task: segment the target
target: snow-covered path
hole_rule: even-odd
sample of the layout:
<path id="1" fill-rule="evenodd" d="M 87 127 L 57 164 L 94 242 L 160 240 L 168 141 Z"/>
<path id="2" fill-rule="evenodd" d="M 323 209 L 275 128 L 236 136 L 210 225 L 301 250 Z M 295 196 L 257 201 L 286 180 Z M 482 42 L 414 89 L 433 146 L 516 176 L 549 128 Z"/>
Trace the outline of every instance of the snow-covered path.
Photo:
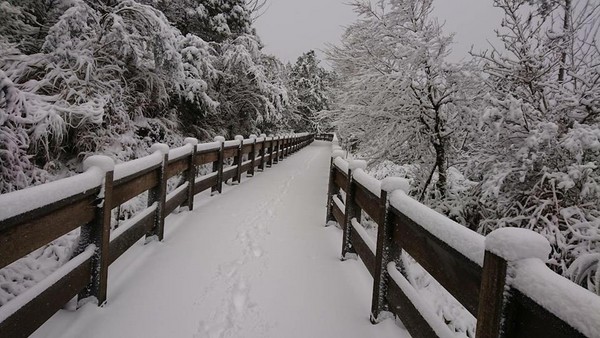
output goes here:
<path id="1" fill-rule="evenodd" d="M 103 309 L 89 303 L 76 312 L 61 310 L 35 333 L 35 337 L 367 337 L 408 337 L 406 331 L 391 318 L 377 325 L 371 325 L 368 318 L 370 304 L 372 279 L 360 261 L 340 261 L 341 231 L 335 227 L 323 228 L 330 149 L 330 143 L 317 141 L 308 147 L 236 186 L 226 186 L 223 194 L 211 197 L 202 194 L 196 197 L 195 211 L 170 215 L 167 219 L 165 240 L 144 245 L 141 241 L 110 267 L 108 304 Z"/>

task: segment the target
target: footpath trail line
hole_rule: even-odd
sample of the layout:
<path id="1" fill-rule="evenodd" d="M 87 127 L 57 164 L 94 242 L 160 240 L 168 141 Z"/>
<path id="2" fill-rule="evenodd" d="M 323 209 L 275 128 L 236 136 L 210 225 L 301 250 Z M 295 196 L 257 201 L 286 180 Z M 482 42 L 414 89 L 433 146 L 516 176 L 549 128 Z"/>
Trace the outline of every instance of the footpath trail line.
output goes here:
<path id="1" fill-rule="evenodd" d="M 34 337 L 260 337 L 408 337 L 406 331 L 391 318 L 375 326 L 369 323 L 370 295 L 372 280 L 360 262 L 351 260 L 340 263 L 341 231 L 334 227 L 323 228 L 330 150 L 330 143 L 317 141 L 306 148 L 236 186 L 225 186 L 223 194 L 217 196 L 197 195 L 195 211 L 173 214 L 167 218 L 165 240 L 148 244 L 138 243 L 109 269 L 109 303 L 102 309 L 91 303 L 74 312 L 61 310 L 35 333 Z"/>

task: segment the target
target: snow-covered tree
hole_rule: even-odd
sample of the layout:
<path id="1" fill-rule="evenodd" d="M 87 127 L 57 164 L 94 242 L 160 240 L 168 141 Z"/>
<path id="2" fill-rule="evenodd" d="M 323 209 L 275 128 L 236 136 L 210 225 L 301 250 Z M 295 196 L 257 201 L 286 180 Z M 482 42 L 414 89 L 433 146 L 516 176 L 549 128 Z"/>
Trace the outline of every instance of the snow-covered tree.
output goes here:
<path id="1" fill-rule="evenodd" d="M 253 3 L 251 9 L 246 8 L 246 0 L 143 0 L 144 3 L 152 5 L 163 12 L 169 19 L 184 35 L 193 34 L 199 37 L 205 41 L 216 42 L 222 42 L 227 39 L 233 39 L 245 34 L 254 34 L 254 30 L 251 25 L 252 23 L 252 9 L 260 10 L 260 3 Z"/>
<path id="2" fill-rule="evenodd" d="M 480 231 L 485 233 L 498 227 L 510 226 L 530 228 L 545 235 L 554 248 L 549 264 L 558 272 L 568 276 L 600 294 L 600 260 L 597 254 L 600 250 L 600 167 L 600 75 L 598 64 L 600 49 L 596 38 L 600 23 L 600 4 L 592 1 L 543 1 L 495 0 L 495 5 L 504 11 L 504 19 L 498 33 L 504 49 L 494 49 L 476 55 L 482 62 L 485 68 L 491 93 L 486 99 L 487 106 L 481 118 L 481 144 L 471 164 L 480 172 L 481 185 L 476 195 L 480 203 L 478 210 L 481 216 Z"/>
<path id="3" fill-rule="evenodd" d="M 324 124 L 317 113 L 329 109 L 329 98 L 330 94 L 329 89 L 333 75 L 319 65 L 320 61 L 316 56 L 315 52 L 312 50 L 303 54 L 297 59 L 295 64 L 290 67 L 289 74 L 289 85 L 294 101 L 293 105 L 298 119 L 294 126 L 296 130 L 317 132 L 327 130 L 329 125 Z"/>
<path id="4" fill-rule="evenodd" d="M 479 82 L 477 71 L 467 66 L 452 65 L 444 62 L 452 38 L 443 34 L 438 23 L 430 17 L 432 1 L 413 0 L 409 1 L 388 0 L 378 1 L 375 6 L 369 2 L 355 2 L 355 9 L 364 18 L 348 28 L 343 38 L 341 46 L 333 47 L 328 54 L 339 77 L 339 87 L 336 103 L 338 107 L 332 112 L 334 123 L 343 135 L 357 144 L 360 150 L 380 161 L 385 159 L 400 163 L 417 164 L 421 169 L 416 193 L 423 200 L 435 174 L 436 188 L 432 193 L 444 198 L 447 194 L 447 177 L 448 159 L 460 151 L 468 132 L 471 115 L 470 107 L 477 102 Z"/>

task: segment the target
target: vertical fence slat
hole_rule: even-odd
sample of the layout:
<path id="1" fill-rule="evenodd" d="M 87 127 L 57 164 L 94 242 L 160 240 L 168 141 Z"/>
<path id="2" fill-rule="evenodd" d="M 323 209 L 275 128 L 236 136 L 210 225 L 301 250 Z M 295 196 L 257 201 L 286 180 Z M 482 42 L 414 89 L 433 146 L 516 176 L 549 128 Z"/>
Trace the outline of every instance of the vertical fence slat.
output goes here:
<path id="1" fill-rule="evenodd" d="M 96 155 L 89 158 L 84 161 L 84 168 L 88 170 L 88 164 L 102 162 L 105 170 L 105 176 L 102 189 L 104 193 L 96 208 L 96 215 L 93 221 L 86 225 L 81 227 L 80 238 L 80 242 L 76 254 L 80 253 L 90 244 L 96 245 L 96 252 L 92 259 L 91 278 L 90 284 L 78 295 L 80 299 L 86 298 L 91 296 L 97 298 L 99 306 L 103 306 L 106 302 L 107 296 L 107 291 L 109 256 L 110 227 L 111 219 L 111 210 L 113 191 L 114 161 L 108 157 Z"/>
<path id="2" fill-rule="evenodd" d="M 190 155 L 188 157 L 188 169 L 186 172 L 186 181 L 188 182 L 187 193 L 187 197 L 184 205 L 186 205 L 190 211 L 193 210 L 194 200 L 194 189 L 196 173 L 197 169 L 195 163 L 196 147 L 198 143 L 198 140 L 194 138 L 187 138 L 183 141 L 187 144 L 190 144 L 192 148 Z"/>
<path id="3" fill-rule="evenodd" d="M 154 225 L 151 231 L 146 236 L 147 240 L 155 236 L 156 236 L 159 241 L 162 241 L 164 237 L 164 227 L 165 209 L 167 186 L 166 171 L 168 164 L 168 157 L 169 149 L 167 145 L 163 144 L 156 144 L 152 146 L 151 151 L 161 151 L 163 155 L 163 159 L 162 164 L 158 171 L 158 185 L 148 192 L 148 206 L 150 206 L 154 203 L 157 203 L 157 206 L 154 219 Z"/>
<path id="4" fill-rule="evenodd" d="M 217 161 L 213 162 L 213 166 L 212 171 L 217 173 L 217 185 L 211 188 L 211 193 L 216 193 L 214 192 L 222 193 L 223 177 L 223 165 L 224 157 L 223 159 L 224 153 L 223 155 L 224 138 L 221 136 L 217 136 L 213 139 L 217 142 L 220 142 L 220 144 Z"/>
<path id="5" fill-rule="evenodd" d="M 255 164 L 256 158 L 256 138 L 254 135 L 252 143 L 251 151 L 249 154 L 249 160 L 251 161 L 251 165 L 249 171 L 247 172 L 247 176 L 254 176 L 255 171 L 255 167 L 256 163 Z"/>
<path id="6" fill-rule="evenodd" d="M 351 235 L 352 231 L 352 227 L 351 220 L 355 217 L 359 223 L 360 221 L 361 211 L 359 207 L 356 203 L 354 199 L 356 191 L 356 184 L 353 179 L 352 175 L 352 171 L 350 168 L 347 173 L 348 177 L 348 190 L 346 194 L 345 207 L 345 213 L 343 230 L 342 249 L 341 258 L 345 260 L 347 253 L 356 253 L 352 245 Z"/>

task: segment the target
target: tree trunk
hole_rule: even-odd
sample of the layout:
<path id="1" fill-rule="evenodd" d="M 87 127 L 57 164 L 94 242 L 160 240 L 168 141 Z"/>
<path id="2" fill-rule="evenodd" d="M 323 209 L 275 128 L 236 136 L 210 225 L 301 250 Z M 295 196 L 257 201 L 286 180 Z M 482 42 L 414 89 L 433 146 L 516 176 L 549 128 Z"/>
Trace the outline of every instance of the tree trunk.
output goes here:
<path id="1" fill-rule="evenodd" d="M 561 53 L 561 61 L 559 71 L 558 79 L 559 83 L 563 83 L 565 79 L 565 68 L 567 60 L 567 47 L 571 45 L 571 39 L 573 38 L 571 34 L 571 14 L 572 0 L 565 0 L 564 10 L 563 33 L 563 38 L 566 42 Z"/>

